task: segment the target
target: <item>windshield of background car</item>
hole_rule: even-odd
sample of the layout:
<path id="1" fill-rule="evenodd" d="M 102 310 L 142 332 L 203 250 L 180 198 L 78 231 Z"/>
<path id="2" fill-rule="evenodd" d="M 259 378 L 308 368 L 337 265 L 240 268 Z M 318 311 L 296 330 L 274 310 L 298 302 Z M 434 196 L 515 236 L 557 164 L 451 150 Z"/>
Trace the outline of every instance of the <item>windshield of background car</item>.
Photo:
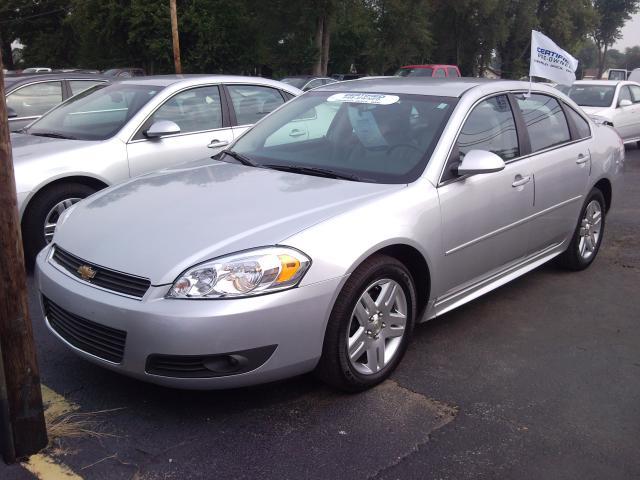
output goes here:
<path id="1" fill-rule="evenodd" d="M 568 96 L 580 106 L 591 107 L 608 107 L 612 105 L 616 87 L 612 85 L 579 85 L 575 84 L 568 90 Z"/>
<path id="2" fill-rule="evenodd" d="M 408 77 L 406 76 L 421 77 L 433 77 L 433 68 L 401 68 L 396 72 L 395 76 Z"/>
<path id="3" fill-rule="evenodd" d="M 282 79 L 281 82 L 285 83 L 300 89 L 307 83 L 309 79 L 305 78 L 288 77 Z"/>
<path id="4" fill-rule="evenodd" d="M 308 93 L 291 101 L 260 122 L 237 141 L 232 149 L 260 166 L 320 168 L 352 177 L 365 182 L 388 183 L 409 183 L 418 178 L 424 169 L 456 103 L 456 98 L 403 94 L 341 93 L 324 91 Z"/>
<path id="5" fill-rule="evenodd" d="M 159 86 L 114 84 L 97 90 L 91 90 L 81 93 L 47 114 L 27 128 L 27 133 L 37 135 L 56 135 L 61 137 L 82 140 L 104 140 L 113 136 L 148 102 L 163 88 Z"/>

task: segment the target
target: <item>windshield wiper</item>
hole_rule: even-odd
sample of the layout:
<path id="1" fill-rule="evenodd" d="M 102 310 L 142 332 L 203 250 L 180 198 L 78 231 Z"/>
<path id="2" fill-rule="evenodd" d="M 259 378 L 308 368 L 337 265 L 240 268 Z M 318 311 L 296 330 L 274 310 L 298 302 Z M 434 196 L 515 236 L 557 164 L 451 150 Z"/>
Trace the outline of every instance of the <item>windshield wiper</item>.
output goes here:
<path id="1" fill-rule="evenodd" d="M 304 174 L 337 179 L 341 179 L 353 181 L 362 181 L 362 179 L 356 175 L 338 172 L 333 170 L 317 167 L 294 165 L 282 165 L 269 164 L 265 165 L 261 165 L 264 167 L 287 172 Z"/>
<path id="2" fill-rule="evenodd" d="M 256 167 L 259 165 L 258 164 L 249 158 L 239 153 L 232 150 L 224 150 L 221 154 L 227 155 L 231 157 L 239 162 L 244 165 L 249 166 Z"/>
<path id="3" fill-rule="evenodd" d="M 71 136 L 64 135 L 52 132 L 40 132 L 36 133 L 30 133 L 31 135 L 44 137 L 62 139 L 76 140 L 76 138 Z M 24 133 L 29 133 L 26 129 Z"/>

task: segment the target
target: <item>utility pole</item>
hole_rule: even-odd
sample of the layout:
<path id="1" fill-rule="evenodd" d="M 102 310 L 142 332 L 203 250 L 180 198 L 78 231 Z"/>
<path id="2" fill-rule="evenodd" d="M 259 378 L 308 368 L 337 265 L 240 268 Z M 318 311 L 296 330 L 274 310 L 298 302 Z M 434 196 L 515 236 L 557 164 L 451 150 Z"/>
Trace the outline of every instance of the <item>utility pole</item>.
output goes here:
<path id="1" fill-rule="evenodd" d="M 178 31 L 177 13 L 176 0 L 170 0 L 170 7 L 171 21 L 172 35 L 173 51 L 175 70 L 176 74 L 181 74 L 182 72 Z"/>
<path id="2" fill-rule="evenodd" d="M 2 57 L 0 52 L 0 449 L 6 463 L 13 463 L 22 458 L 40 451 L 48 442 L 44 417 L 40 381 L 31 321 L 28 313 L 27 289 L 22 242 L 18 216 L 16 192 L 4 88 L 4 75 L 2 71 Z"/>

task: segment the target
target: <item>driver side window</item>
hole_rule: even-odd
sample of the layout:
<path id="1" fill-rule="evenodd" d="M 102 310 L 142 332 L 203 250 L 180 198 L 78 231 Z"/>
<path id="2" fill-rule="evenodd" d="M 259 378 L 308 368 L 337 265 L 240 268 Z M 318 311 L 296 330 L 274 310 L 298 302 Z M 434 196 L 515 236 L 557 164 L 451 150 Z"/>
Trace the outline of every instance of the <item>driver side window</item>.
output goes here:
<path id="1" fill-rule="evenodd" d="M 508 99 L 506 95 L 500 95 L 486 100 L 476 106 L 467 119 L 461 131 L 456 144 L 461 159 L 468 152 L 475 149 L 489 151 L 499 156 L 506 162 L 519 156 L 518 140 L 514 118 Z"/>

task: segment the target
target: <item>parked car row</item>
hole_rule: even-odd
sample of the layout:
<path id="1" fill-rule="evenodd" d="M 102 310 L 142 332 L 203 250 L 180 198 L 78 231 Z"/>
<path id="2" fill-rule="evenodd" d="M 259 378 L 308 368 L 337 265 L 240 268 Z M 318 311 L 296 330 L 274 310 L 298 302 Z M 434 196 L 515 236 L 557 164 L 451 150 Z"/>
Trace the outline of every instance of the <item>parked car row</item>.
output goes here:
<path id="1" fill-rule="evenodd" d="M 640 147 L 640 84 L 635 82 L 627 81 L 601 80 L 582 80 L 574 83 L 571 87 L 563 86 L 556 87 L 565 93 L 583 109 L 595 122 L 613 127 L 625 143 L 637 143 Z"/>
<path id="2" fill-rule="evenodd" d="M 601 122 L 594 122 L 574 101 L 550 86 L 525 82 L 409 77 L 371 78 L 321 85 L 305 93 L 286 83 L 242 77 L 149 77 L 122 81 L 76 95 L 13 137 L 21 216 L 29 254 L 37 256 L 36 280 L 48 330 L 75 353 L 101 366 L 145 381 L 181 388 L 228 388 L 265 382 L 313 371 L 330 384 L 350 392 L 370 388 L 388 377 L 401 360 L 417 323 L 437 317 L 555 258 L 569 270 L 585 270 L 597 257 L 624 160 L 624 147 L 617 133 Z M 80 202 L 92 192 L 122 181 Z"/>

